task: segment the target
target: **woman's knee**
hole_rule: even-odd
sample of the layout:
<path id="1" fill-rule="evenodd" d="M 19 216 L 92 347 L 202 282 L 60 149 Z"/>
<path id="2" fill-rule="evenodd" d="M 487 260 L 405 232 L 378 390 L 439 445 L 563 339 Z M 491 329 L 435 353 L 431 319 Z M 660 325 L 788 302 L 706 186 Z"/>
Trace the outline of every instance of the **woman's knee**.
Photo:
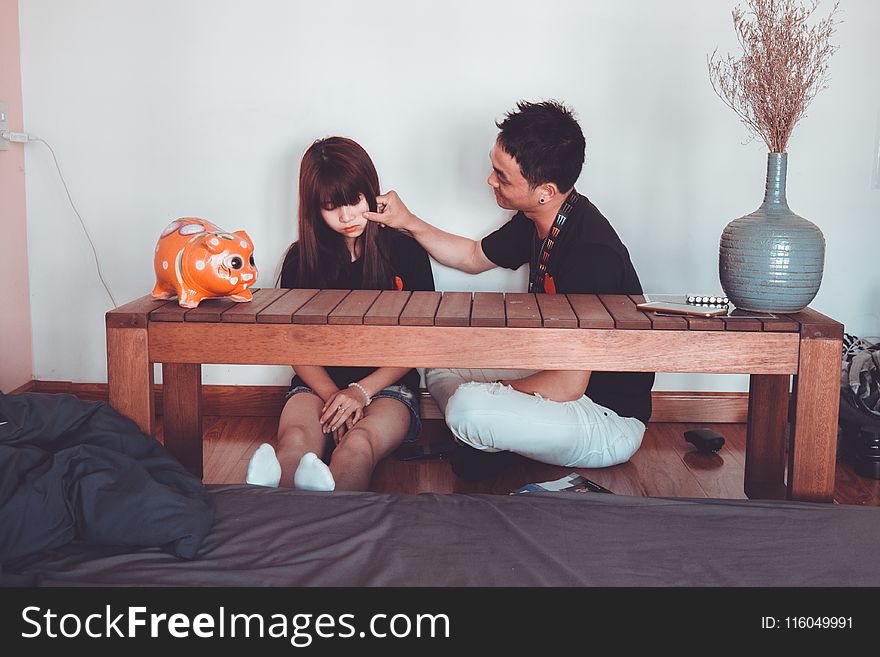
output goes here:
<path id="1" fill-rule="evenodd" d="M 337 446 L 334 454 L 344 455 L 350 458 L 363 458 L 371 461 L 375 461 L 374 437 L 371 431 L 354 427 L 345 434 L 340 442 Z"/>
<path id="2" fill-rule="evenodd" d="M 310 436 L 306 428 L 300 425 L 285 425 L 279 427 L 277 438 L 277 445 L 278 449 L 288 449 L 308 446 Z"/>

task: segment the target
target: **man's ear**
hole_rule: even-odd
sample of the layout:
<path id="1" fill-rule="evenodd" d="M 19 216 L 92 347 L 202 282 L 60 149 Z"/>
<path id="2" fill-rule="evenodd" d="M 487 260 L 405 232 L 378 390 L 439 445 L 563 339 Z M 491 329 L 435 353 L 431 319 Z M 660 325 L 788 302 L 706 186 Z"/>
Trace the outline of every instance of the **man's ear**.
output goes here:
<path id="1" fill-rule="evenodd" d="M 549 182 L 551 183 L 545 183 L 539 186 L 539 191 L 540 195 L 539 199 L 542 204 L 551 203 L 559 193 L 559 190 L 555 183 Z"/>

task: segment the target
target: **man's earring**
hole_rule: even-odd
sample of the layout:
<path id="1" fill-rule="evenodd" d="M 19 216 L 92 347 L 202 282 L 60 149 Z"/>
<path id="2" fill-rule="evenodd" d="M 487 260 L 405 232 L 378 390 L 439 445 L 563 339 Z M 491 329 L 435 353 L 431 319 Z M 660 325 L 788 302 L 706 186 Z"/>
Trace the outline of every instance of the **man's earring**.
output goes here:
<path id="1" fill-rule="evenodd" d="M 544 203 L 546 199 L 542 197 L 539 201 L 539 202 L 543 204 Z"/>

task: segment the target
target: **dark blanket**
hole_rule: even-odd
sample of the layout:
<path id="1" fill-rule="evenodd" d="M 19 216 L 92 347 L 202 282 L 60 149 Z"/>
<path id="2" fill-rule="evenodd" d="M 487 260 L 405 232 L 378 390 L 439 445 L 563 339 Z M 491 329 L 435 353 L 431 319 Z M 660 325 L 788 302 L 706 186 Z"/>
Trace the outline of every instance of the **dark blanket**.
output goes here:
<path id="1" fill-rule="evenodd" d="M 195 557 L 213 522 L 213 509 L 209 495 L 200 481 L 185 470 L 156 440 L 142 433 L 134 423 L 103 402 L 84 402 L 70 395 L 28 393 L 16 395 L 0 395 L 0 563 L 66 545 L 76 539 L 88 544 L 124 546 L 156 546 L 186 560 Z"/>
<path id="2" fill-rule="evenodd" d="M 132 551 L 71 544 L 47 554 L 10 564 L 0 583 L 21 586 L 713 586 L 880 586 L 880 508 L 779 501 L 670 499 L 587 493 L 535 493 L 513 496 L 434 494 L 410 495 L 346 492 L 324 493 L 234 485 L 208 487 L 216 504 L 217 519 L 196 561 L 182 562 L 154 548 Z"/>

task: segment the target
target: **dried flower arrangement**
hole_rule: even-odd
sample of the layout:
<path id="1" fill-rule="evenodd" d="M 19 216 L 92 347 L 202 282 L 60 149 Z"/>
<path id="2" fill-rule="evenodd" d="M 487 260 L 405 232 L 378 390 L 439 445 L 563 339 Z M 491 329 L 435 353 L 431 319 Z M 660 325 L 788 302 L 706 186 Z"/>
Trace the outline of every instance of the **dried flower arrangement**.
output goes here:
<path id="1" fill-rule="evenodd" d="M 817 94 L 826 88 L 829 80 L 828 62 L 838 47 L 831 44 L 839 3 L 835 4 L 830 14 L 811 27 L 806 23 L 819 5 L 819 0 L 813 0 L 808 7 L 795 0 L 747 0 L 748 10 L 744 11 L 738 7 L 733 10 L 733 23 L 743 53 L 740 58 L 717 56 L 717 50 L 708 58 L 709 76 L 715 93 L 741 118 L 754 137 L 760 137 L 772 152 L 785 153 L 793 129 Z"/>

